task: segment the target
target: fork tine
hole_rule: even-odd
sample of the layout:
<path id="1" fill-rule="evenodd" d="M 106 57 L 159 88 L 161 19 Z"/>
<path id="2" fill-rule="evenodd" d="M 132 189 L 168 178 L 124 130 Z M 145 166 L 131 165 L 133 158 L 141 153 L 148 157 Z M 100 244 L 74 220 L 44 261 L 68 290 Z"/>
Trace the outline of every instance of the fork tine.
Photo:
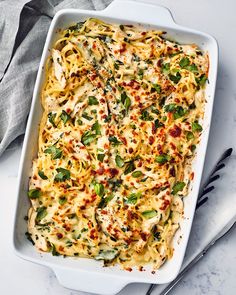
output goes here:
<path id="1" fill-rule="evenodd" d="M 220 178 L 220 175 L 218 174 L 214 176 L 209 179 L 207 186 L 211 183 L 215 181 Z"/>
<path id="2" fill-rule="evenodd" d="M 223 163 L 221 163 L 217 165 L 216 166 L 213 170 L 211 174 L 211 177 L 213 175 L 218 171 L 224 168 L 225 166 L 225 164 Z"/>
<path id="3" fill-rule="evenodd" d="M 226 150 L 222 155 L 219 160 L 217 164 L 218 164 L 227 158 L 232 154 L 233 150 L 233 148 L 230 148 Z"/>
<path id="4" fill-rule="evenodd" d="M 203 198 L 203 199 L 198 201 L 196 206 L 196 210 L 201 207 L 201 206 L 207 202 L 208 198 L 209 197 L 207 197 Z"/>
<path id="5" fill-rule="evenodd" d="M 199 200 L 205 195 L 213 190 L 214 190 L 215 187 L 213 186 L 211 186 L 207 188 L 202 191 L 200 197 L 199 195 Z"/>

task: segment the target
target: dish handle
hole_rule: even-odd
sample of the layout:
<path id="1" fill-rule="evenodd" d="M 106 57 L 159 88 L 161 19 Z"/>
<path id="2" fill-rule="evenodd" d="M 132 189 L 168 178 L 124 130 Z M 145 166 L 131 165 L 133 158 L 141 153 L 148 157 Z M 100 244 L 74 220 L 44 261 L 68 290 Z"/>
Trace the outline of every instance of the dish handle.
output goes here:
<path id="1" fill-rule="evenodd" d="M 53 269 L 60 284 L 65 287 L 70 289 L 92 293 L 107 295 L 111 295 L 116 294 L 123 289 L 126 285 L 130 283 L 127 279 L 115 276 L 109 276 L 102 273 L 87 272 L 76 269 L 67 268 L 58 266 L 53 266 Z"/>
<path id="2" fill-rule="evenodd" d="M 139 23 L 143 22 L 146 23 L 155 23 L 158 21 L 159 26 L 166 26 L 177 27 L 172 16 L 170 11 L 165 7 L 155 4 L 148 3 L 140 1 L 128 0 L 115 0 L 103 11 L 103 15 L 109 16 L 123 18 L 121 17 L 129 18 L 138 22 Z"/>

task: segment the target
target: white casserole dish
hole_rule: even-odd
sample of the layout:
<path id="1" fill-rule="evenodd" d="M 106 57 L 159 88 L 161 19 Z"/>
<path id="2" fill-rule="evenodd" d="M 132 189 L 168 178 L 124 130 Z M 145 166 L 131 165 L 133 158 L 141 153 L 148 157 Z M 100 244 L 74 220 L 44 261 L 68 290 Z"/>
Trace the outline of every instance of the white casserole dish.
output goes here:
<path id="1" fill-rule="evenodd" d="M 122 0 L 115 0 L 104 11 L 91 11 L 72 9 L 67 9 L 59 11 L 55 16 L 51 24 L 47 37 L 39 68 L 34 90 L 32 104 L 27 126 L 19 171 L 18 196 L 17 207 L 15 215 L 14 236 L 14 248 L 17 255 L 24 259 L 47 266 L 53 269 L 60 283 L 64 286 L 68 288 L 89 292 L 104 294 L 115 294 L 128 284 L 134 282 L 139 282 L 160 284 L 167 283 L 174 279 L 180 270 L 188 240 L 193 219 L 201 178 L 209 133 L 217 74 L 218 54 L 218 49 L 217 44 L 214 38 L 206 34 L 177 25 L 174 21 L 170 13 L 166 8 L 146 3 Z M 58 28 L 65 28 L 75 22 L 83 21 L 89 17 L 96 17 L 109 22 L 124 24 L 141 24 L 145 26 L 156 28 L 166 31 L 170 37 L 181 43 L 195 43 L 199 45 L 202 50 L 209 52 L 210 65 L 209 78 L 209 83 L 206 89 L 206 97 L 207 101 L 206 105 L 201 142 L 197 150 L 197 155 L 194 161 L 193 168 L 195 176 L 189 195 L 185 199 L 185 212 L 184 217 L 181 223 L 181 228 L 177 233 L 174 239 L 174 245 L 175 251 L 172 259 L 167 262 L 153 275 L 147 267 L 145 273 L 137 270 L 130 272 L 122 270 L 118 267 L 110 267 L 104 268 L 101 262 L 88 259 L 80 259 L 57 257 L 52 256 L 50 253 L 40 254 L 36 250 L 25 238 L 25 233 L 27 230 L 27 224 L 24 220 L 24 216 L 27 215 L 30 204 L 27 196 L 29 176 L 31 172 L 32 160 L 37 156 L 38 138 L 38 128 L 42 113 L 42 107 L 40 101 L 40 93 L 44 75 L 44 65 L 52 45 L 57 37 Z"/>

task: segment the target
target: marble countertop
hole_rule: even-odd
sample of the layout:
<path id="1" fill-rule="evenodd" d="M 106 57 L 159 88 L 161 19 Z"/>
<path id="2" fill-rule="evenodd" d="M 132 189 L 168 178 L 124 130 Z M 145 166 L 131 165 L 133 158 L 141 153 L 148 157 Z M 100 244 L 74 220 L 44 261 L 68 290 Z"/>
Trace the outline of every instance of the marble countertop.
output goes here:
<path id="1" fill-rule="evenodd" d="M 236 151 L 236 60 L 235 56 L 236 48 L 236 20 L 235 16 L 236 4 L 234 0 L 223 1 L 217 0 L 200 0 L 196 1 L 182 0 L 175 1 L 171 0 L 153 0 L 148 2 L 156 3 L 168 7 L 177 23 L 212 34 L 218 40 L 220 53 L 219 60 L 219 69 L 212 125 L 204 171 L 203 178 L 207 175 L 215 161 L 226 147 L 233 147 Z M 69 290 L 60 286 L 54 274 L 50 269 L 24 261 L 14 255 L 12 243 L 12 233 L 14 213 L 16 202 L 16 191 L 17 173 L 21 149 L 21 144 L 17 144 L 13 149 L 6 151 L 0 159 L 0 177 L 1 191 L 0 222 L 1 241 L 0 252 L 0 294 L 9 295 L 17 294 L 32 295 L 81 295 L 86 293 Z M 170 294 L 181 295 L 189 294 L 226 295 L 234 295 L 236 288 L 236 253 L 235 249 L 236 241 L 236 227 L 231 233 L 217 243 L 209 252 L 188 274 Z M 235 164 L 227 166 L 222 180 L 214 192 L 214 196 L 222 197 L 226 194 L 236 195 L 235 167 L 236 159 L 234 151 L 233 160 Z M 120 295 L 144 295 L 148 288 L 147 284 L 131 284 L 121 291 Z M 154 295 L 159 294 L 155 290 Z"/>

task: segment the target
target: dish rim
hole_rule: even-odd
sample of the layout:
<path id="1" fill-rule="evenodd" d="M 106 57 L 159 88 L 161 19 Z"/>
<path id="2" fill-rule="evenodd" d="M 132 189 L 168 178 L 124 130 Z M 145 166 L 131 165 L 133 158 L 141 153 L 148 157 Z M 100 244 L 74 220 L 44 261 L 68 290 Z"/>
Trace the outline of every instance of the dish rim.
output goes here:
<path id="1" fill-rule="evenodd" d="M 39 67 L 35 84 L 32 102 L 29 115 L 21 157 L 19 171 L 17 190 L 17 207 L 15 211 L 13 240 L 14 250 L 17 255 L 24 259 L 47 266 L 53 269 L 57 269 L 56 274 L 62 266 L 51 262 L 39 260 L 29 255 L 28 256 L 21 252 L 21 251 L 17 245 L 16 236 L 16 228 L 17 216 L 19 208 L 20 199 L 22 198 L 21 194 L 23 178 L 27 176 L 23 175 L 24 165 L 27 158 L 26 152 L 29 144 L 30 144 L 30 134 L 34 120 L 34 116 L 37 111 L 36 108 L 37 100 L 39 99 L 41 90 L 41 85 L 43 78 L 43 67 L 45 66 L 46 60 L 51 43 L 54 37 L 53 34 L 59 19 L 61 17 L 72 14 L 78 14 L 78 18 L 84 15 L 90 15 L 93 17 L 100 17 L 104 19 L 112 19 L 115 24 L 119 19 L 121 23 L 125 21 L 128 22 L 137 23 L 137 21 L 132 19 L 128 19 L 123 15 L 119 17 L 108 14 L 112 13 L 111 6 L 116 7 L 116 3 L 122 3 L 124 6 L 124 2 L 120 0 L 113 2 L 113 4 L 101 11 L 95 11 L 76 9 L 63 9 L 56 13 L 50 26 L 47 36 Z M 216 40 L 211 36 L 205 33 L 187 28 L 186 27 L 177 25 L 172 18 L 172 22 L 163 26 L 163 24 L 159 25 L 157 20 L 157 23 L 146 24 L 155 27 L 164 27 L 168 30 L 175 30 L 181 33 L 188 33 L 199 36 L 204 38 L 213 44 L 215 52 L 215 56 L 211 56 L 210 60 L 214 62 L 214 66 L 213 77 L 210 82 L 211 84 L 210 103 L 210 109 L 208 122 L 209 126 L 205 131 L 207 133 L 201 156 L 205 159 L 210 128 L 216 80 L 218 61 L 218 48 Z M 144 279 L 142 280 L 136 279 L 131 275 L 129 279 L 122 277 L 125 284 L 133 282 L 160 283 L 165 283 L 169 282 L 175 278 L 180 270 L 186 249 L 194 216 L 194 210 L 189 223 L 189 230 L 186 235 L 184 249 L 182 256 L 179 260 L 179 265 L 177 268 L 166 280 L 158 281 L 158 277 L 154 275 L 150 275 L 150 280 Z M 196 184 L 195 181 L 195 188 L 197 185 L 197 190 L 198 192 L 203 169 L 204 159 L 200 166 L 200 175 Z M 104 273 L 103 275 L 107 277 L 121 278 L 120 274 L 116 272 L 115 275 Z M 163 7 L 147 3 L 142 3 L 142 5 L 158 8 L 162 11 Z M 126 1 L 126 3 L 130 3 L 134 5 L 141 2 Z M 192 200 L 196 205 L 197 196 Z M 164 8 L 169 14 L 171 16 L 170 11 Z M 146 25 L 141 20 L 141 24 Z M 161 267 L 157 272 L 157 273 L 161 271 Z M 200 157 L 197 153 L 196 158 Z M 64 270 L 68 270 L 66 266 Z M 122 269 L 121 272 L 125 272 Z"/>

